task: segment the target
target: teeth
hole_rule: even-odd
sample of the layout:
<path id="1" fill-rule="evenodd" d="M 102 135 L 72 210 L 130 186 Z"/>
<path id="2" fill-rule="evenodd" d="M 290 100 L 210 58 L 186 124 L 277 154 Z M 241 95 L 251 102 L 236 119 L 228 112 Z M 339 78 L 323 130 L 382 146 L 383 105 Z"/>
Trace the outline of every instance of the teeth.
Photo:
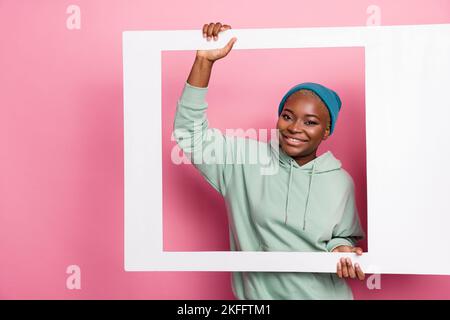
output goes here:
<path id="1" fill-rule="evenodd" d="M 298 139 L 285 136 L 283 137 L 289 141 L 296 143 L 297 142 L 303 142 L 302 140 Z"/>

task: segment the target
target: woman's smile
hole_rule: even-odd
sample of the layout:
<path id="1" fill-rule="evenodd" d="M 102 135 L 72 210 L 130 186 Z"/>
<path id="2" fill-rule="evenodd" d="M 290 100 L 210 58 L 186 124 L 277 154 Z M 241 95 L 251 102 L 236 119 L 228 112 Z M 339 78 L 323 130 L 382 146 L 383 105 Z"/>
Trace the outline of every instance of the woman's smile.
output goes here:
<path id="1" fill-rule="evenodd" d="M 307 140 L 295 138 L 288 136 L 282 133 L 282 135 L 281 133 L 283 139 L 288 145 L 296 147 L 301 146 L 307 143 Z"/>

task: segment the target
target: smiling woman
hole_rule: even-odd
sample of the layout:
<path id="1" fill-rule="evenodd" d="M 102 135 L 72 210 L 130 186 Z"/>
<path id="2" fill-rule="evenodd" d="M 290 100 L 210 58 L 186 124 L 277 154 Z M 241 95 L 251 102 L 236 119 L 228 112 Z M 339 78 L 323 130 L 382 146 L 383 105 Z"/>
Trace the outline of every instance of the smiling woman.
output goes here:
<path id="1" fill-rule="evenodd" d="M 277 123 L 277 127 L 280 135 L 280 143 L 284 151 L 302 165 L 316 158 L 317 149 L 322 140 L 326 140 L 330 136 L 331 122 L 328 110 L 325 104 L 318 95 L 309 89 L 301 89 L 288 96 Z"/>
<path id="2" fill-rule="evenodd" d="M 213 64 L 231 51 L 236 38 L 232 38 L 225 47 L 212 50 L 198 50 L 196 58 L 179 100 L 174 122 L 174 136 L 180 148 L 192 159 L 211 145 L 223 146 L 217 154 L 214 163 L 192 162 L 209 183 L 225 198 L 230 219 L 230 249 L 236 251 L 353 252 L 362 255 L 362 250 L 354 245 L 365 236 L 360 224 L 354 196 L 354 184 L 351 176 L 343 169 L 339 160 L 329 151 L 317 156 L 317 149 L 321 142 L 329 137 L 333 132 L 342 102 L 336 92 L 320 84 L 308 82 L 302 83 L 290 89 L 283 97 L 278 108 L 277 141 L 275 145 L 249 139 L 232 137 L 212 133 L 215 129 L 209 127 L 206 114 L 207 107 L 206 96 Z M 358 266 L 354 267 L 351 261 L 337 261 L 336 274 L 288 272 L 233 272 L 233 292 L 238 299 L 353 299 L 352 292 L 342 277 L 364 279 L 364 274 Z M 245 152 L 241 146 L 259 144 L 269 155 L 270 164 L 281 168 L 269 175 L 261 174 L 261 166 L 247 163 L 237 163 L 238 155 Z M 203 25 L 202 32 L 205 38 L 217 40 L 219 32 L 232 27 L 220 23 Z"/>

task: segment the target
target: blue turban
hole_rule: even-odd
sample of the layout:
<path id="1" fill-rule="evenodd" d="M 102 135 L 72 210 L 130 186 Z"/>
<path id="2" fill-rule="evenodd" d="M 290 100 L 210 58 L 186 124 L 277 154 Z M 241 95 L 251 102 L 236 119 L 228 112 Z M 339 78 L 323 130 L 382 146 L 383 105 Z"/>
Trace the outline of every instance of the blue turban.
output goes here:
<path id="1" fill-rule="evenodd" d="M 321 99 L 323 101 L 329 112 L 331 121 L 330 136 L 333 132 L 341 106 L 341 100 L 336 92 L 320 84 L 316 83 L 309 82 L 305 82 L 297 85 L 291 88 L 284 96 L 280 102 L 278 112 L 278 116 L 280 116 L 284 105 L 288 97 L 295 92 L 301 89 L 307 89 L 311 90 L 317 94 Z"/>

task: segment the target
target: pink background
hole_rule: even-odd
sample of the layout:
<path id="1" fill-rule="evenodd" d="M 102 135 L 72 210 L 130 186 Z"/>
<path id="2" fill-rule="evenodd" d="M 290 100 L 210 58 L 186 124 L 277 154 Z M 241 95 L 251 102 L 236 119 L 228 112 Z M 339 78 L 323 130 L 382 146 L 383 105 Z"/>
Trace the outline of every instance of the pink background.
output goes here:
<path id="1" fill-rule="evenodd" d="M 229 272 L 125 272 L 123 268 L 123 107 L 121 33 L 125 30 L 172 30 L 199 29 L 204 23 L 221 21 L 237 28 L 321 27 L 326 26 L 364 26 L 370 15 L 365 10 L 373 3 L 381 8 L 381 25 L 450 23 L 450 1 L 281 1 L 266 7 L 259 1 L 234 1 L 222 2 L 200 1 L 0 1 L 0 25 L 2 44 L 0 52 L 0 169 L 0 299 L 56 298 L 61 299 L 233 299 Z M 320 153 L 330 148 L 355 179 L 357 204 L 366 228 L 366 197 L 364 115 L 364 52 L 362 48 L 312 49 L 236 50 L 215 65 L 208 94 L 210 125 L 219 128 L 271 128 L 275 126 L 277 105 L 285 91 L 298 82 L 313 81 L 328 85 L 339 93 L 343 101 L 343 108 L 334 135 L 321 146 Z M 222 199 L 190 165 L 173 165 L 169 158 L 174 144 L 170 137 L 175 107 L 196 52 L 163 52 L 163 138 L 164 250 L 228 250 L 229 242 L 225 209 Z M 364 282 L 350 281 L 357 299 L 450 299 L 450 276 L 381 275 L 381 290 L 369 290 Z M 82 290 L 66 289 L 66 268 L 73 264 L 80 266 Z M 66 29 L 67 8 L 72 3 L 81 8 L 81 30 Z"/>

